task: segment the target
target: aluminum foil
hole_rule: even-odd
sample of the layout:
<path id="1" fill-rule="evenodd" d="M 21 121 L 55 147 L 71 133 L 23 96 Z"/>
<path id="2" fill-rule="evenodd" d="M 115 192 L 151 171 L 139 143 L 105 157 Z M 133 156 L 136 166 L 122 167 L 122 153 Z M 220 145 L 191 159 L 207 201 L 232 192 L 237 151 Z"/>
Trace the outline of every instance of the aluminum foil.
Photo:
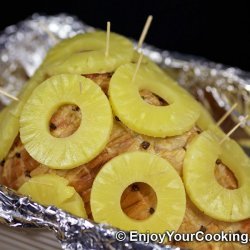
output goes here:
<path id="1" fill-rule="evenodd" d="M 53 206 L 45 207 L 33 202 L 26 197 L 23 197 L 17 194 L 13 191 L 5 187 L 0 186 L 0 222 L 1 222 L 13 227 L 33 227 L 46 228 L 52 230 L 54 232 L 61 243 L 63 249 L 72 250 L 76 249 L 79 250 L 84 249 L 88 250 L 93 249 L 102 249 L 119 250 L 123 249 L 144 250 L 180 250 L 180 248 L 149 243 L 139 242 L 129 242 L 129 233 L 126 233 L 126 239 L 120 242 L 116 239 L 116 233 L 120 231 L 105 225 L 93 223 L 93 222 L 75 217 Z"/>
<path id="2" fill-rule="evenodd" d="M 236 102 L 239 104 L 236 110 L 232 113 L 231 120 L 228 124 L 236 123 L 246 115 L 250 113 L 250 73 L 244 72 L 238 69 L 213 63 L 203 59 L 160 50 L 148 45 L 144 45 L 143 52 L 156 62 L 181 84 L 201 100 L 208 110 L 215 115 L 219 116 L 228 109 Z M 66 213 L 61 210 L 54 207 L 45 207 L 31 201 L 28 198 L 17 195 L 14 191 L 0 185 L 0 221 L 13 227 L 38 227 L 47 228 L 53 231 L 61 243 L 63 249 L 180 249 L 169 246 L 162 246 L 152 243 L 146 244 L 142 242 L 129 242 L 127 237 L 123 242 L 116 241 L 115 237 L 117 230 L 108 226 L 97 224 L 87 220 L 77 218 Z M 36 14 L 30 18 L 18 24 L 6 28 L 0 36 L 0 87 L 13 95 L 17 95 L 24 83 L 34 72 L 38 68 L 46 54 L 48 49 L 64 38 L 70 37 L 81 32 L 85 32 L 93 30 L 93 28 L 83 23 L 76 18 L 68 15 L 63 14 L 55 16 L 44 16 Z M 246 125 L 236 136 L 237 139 L 249 139 L 250 129 L 250 118 Z M 9 104 L 10 100 L 0 95 L 0 108 Z"/>
<path id="3" fill-rule="evenodd" d="M 55 16 L 42 16 L 35 13 L 32 17 L 16 25 L 7 27 L 0 36 L 0 87 L 13 95 L 17 95 L 25 82 L 32 75 L 42 62 L 49 48 L 53 46 L 61 40 L 75 35 L 78 33 L 90 31 L 94 29 L 84 24 L 74 17 L 63 14 Z M 0 96 L 0 101 L 5 105 L 9 104 L 11 100 L 3 96 Z"/>

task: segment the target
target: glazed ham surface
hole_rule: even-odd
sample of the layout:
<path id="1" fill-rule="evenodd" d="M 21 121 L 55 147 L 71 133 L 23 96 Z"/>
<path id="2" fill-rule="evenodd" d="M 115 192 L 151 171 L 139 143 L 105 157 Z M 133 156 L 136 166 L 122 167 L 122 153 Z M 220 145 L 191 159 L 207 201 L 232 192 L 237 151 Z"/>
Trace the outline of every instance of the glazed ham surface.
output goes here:
<path id="1" fill-rule="evenodd" d="M 182 168 L 186 150 L 192 139 L 201 131 L 195 127 L 189 131 L 180 136 L 165 138 L 154 138 L 138 134 L 132 131 L 122 124 L 117 117 L 114 117 L 114 124 L 110 139 L 105 149 L 94 159 L 88 163 L 80 166 L 71 170 L 54 170 L 47 167 L 34 160 L 27 152 L 18 135 L 6 159 L 1 162 L 0 173 L 0 183 L 16 190 L 31 177 L 41 174 L 48 173 L 55 173 L 68 179 L 70 183 L 82 197 L 89 218 L 92 219 L 90 200 L 91 187 L 96 176 L 104 164 L 119 154 L 130 151 L 146 151 L 160 156 L 169 161 L 182 177 Z M 229 231 L 236 232 L 240 234 L 245 232 L 250 233 L 250 220 L 237 223 L 226 223 L 215 220 L 205 215 L 194 206 L 187 196 L 187 203 L 185 216 L 181 226 L 179 232 L 186 233 L 195 232 L 199 230 L 212 233 L 224 231 Z M 156 208 L 156 203 L 152 190 L 138 184 L 127 188 L 122 197 L 121 201 L 121 205 L 125 213 L 129 216 L 135 219 L 141 220 L 146 218 L 152 214 Z M 59 138 L 66 137 L 74 133 L 79 126 L 81 121 L 82 112 L 77 106 L 71 105 L 65 105 L 56 112 L 51 119 L 50 124 L 50 130 L 52 135 Z M 170 244 L 175 244 L 183 247 L 203 249 L 248 249 L 248 245 L 242 245 L 234 243 L 217 243 L 213 242 L 207 243 L 194 242 L 186 243 L 188 242 L 177 243 L 173 242 Z M 223 163 L 217 161 L 215 174 L 217 181 L 226 188 L 233 189 L 237 188 L 237 182 L 234 176 Z M 113 75 L 108 73 L 106 74 L 97 74 L 85 75 L 100 86 L 107 95 L 110 77 Z M 143 99 L 150 104 L 159 106 L 168 104 L 163 99 L 143 89 L 140 93 Z"/>

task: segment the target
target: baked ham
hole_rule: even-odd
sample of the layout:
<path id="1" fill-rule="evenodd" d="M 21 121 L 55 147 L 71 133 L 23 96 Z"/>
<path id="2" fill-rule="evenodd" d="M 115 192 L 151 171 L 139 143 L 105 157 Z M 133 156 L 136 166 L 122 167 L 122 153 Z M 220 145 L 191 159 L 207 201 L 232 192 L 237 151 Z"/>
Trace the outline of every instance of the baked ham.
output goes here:
<path id="1" fill-rule="evenodd" d="M 117 117 L 114 117 L 114 124 L 110 139 L 105 149 L 94 159 L 88 163 L 70 170 L 55 170 L 41 164 L 33 159 L 25 149 L 18 135 L 11 149 L 5 159 L 1 164 L 0 171 L 0 183 L 16 190 L 31 177 L 41 174 L 50 173 L 55 173 L 68 179 L 70 183 L 82 197 L 89 218 L 92 219 L 90 200 L 91 187 L 96 176 L 104 164 L 119 154 L 130 151 L 147 151 L 158 155 L 169 161 L 182 177 L 182 168 L 187 146 L 200 131 L 196 126 L 182 135 L 168 138 L 154 138 L 138 134 L 132 131 L 122 124 Z M 212 233 L 227 231 L 250 234 L 250 219 L 236 223 L 227 223 L 218 221 L 203 214 L 187 197 L 187 203 L 185 217 L 178 231 L 182 233 L 190 233 L 200 230 Z M 132 218 L 140 220 L 147 218 L 153 213 L 156 206 L 156 200 L 152 190 L 140 184 L 134 184 L 127 188 L 121 199 L 121 205 L 125 213 Z M 65 105 L 56 112 L 51 119 L 50 124 L 50 130 L 52 135 L 59 138 L 68 136 L 74 133 L 79 126 L 81 121 L 81 111 L 77 106 L 71 105 Z M 249 249 L 249 246 L 237 243 L 227 242 L 171 242 L 172 245 L 176 245 L 182 247 L 204 249 Z M 231 171 L 225 166 L 221 162 L 217 162 L 215 174 L 217 181 L 226 188 L 233 189 L 237 188 L 237 181 Z M 84 76 L 91 79 L 99 85 L 103 90 L 107 94 L 110 79 L 113 74 L 107 73 L 105 74 L 93 74 Z M 168 105 L 162 99 L 148 91 L 143 90 L 139 93 L 145 101 L 153 105 Z"/>

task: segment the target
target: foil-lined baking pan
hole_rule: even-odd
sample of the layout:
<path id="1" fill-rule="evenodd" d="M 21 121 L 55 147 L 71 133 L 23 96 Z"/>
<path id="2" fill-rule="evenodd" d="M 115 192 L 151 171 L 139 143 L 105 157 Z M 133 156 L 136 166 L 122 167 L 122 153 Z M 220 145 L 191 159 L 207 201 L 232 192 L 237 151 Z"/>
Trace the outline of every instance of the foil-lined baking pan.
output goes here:
<path id="1" fill-rule="evenodd" d="M 146 44 L 143 48 L 144 53 L 157 63 L 183 86 L 196 96 L 213 115 L 217 119 L 237 101 L 238 105 L 225 125 L 224 130 L 229 129 L 246 115 L 250 113 L 250 73 L 234 68 L 210 62 L 202 58 L 160 50 Z M 54 207 L 45 207 L 33 202 L 26 197 L 21 196 L 6 187 L 0 186 L 0 221 L 12 227 L 32 227 L 46 228 L 53 231 L 61 243 L 63 249 L 180 249 L 175 247 L 158 245 L 153 243 L 129 242 L 128 237 L 122 242 L 116 239 L 117 229 L 72 216 Z M 78 33 L 92 31 L 93 27 L 84 24 L 75 17 L 64 14 L 53 16 L 46 16 L 35 14 L 30 18 L 18 24 L 6 28 L 0 35 L 0 87 L 13 95 L 17 95 L 25 82 L 35 71 L 39 67 L 49 48 L 56 44 L 62 39 L 73 36 Z M 245 144 L 244 149 L 249 152 L 248 144 L 250 131 L 250 118 L 245 127 L 240 129 L 235 135 L 236 139 Z M 0 109 L 9 104 L 10 100 L 4 96 L 0 96 Z"/>

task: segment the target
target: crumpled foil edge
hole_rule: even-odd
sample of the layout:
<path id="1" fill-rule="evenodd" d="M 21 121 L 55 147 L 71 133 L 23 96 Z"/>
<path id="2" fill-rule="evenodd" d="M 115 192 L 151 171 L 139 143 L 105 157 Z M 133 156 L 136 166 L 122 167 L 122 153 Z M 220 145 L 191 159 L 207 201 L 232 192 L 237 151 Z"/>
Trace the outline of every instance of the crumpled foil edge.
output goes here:
<path id="1" fill-rule="evenodd" d="M 133 242 L 129 241 L 129 232 L 126 232 L 126 238 L 120 243 L 116 238 L 116 234 L 119 230 L 103 224 L 97 224 L 88 220 L 87 220 L 73 216 L 53 206 L 46 207 L 32 201 L 27 197 L 20 196 L 14 191 L 4 186 L 0 186 L 0 221 L 12 227 L 31 228 L 33 227 L 46 228 L 54 232 L 61 243 L 63 249 L 71 250 L 76 249 L 126 249 L 167 250 L 177 250 L 181 248 L 151 243 L 139 242 Z"/>

